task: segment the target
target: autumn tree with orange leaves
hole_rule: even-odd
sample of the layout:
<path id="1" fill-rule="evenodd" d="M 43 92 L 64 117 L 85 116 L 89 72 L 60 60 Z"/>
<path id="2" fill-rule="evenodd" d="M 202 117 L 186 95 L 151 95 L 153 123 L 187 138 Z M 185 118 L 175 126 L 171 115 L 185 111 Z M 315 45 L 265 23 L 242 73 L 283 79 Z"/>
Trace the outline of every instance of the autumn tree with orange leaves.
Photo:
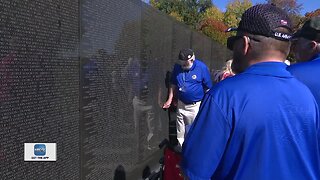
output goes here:
<path id="1" fill-rule="evenodd" d="M 305 22 L 313 17 L 320 16 L 320 8 L 318 9 L 314 10 L 316 11 L 307 12 L 303 18 L 301 18 L 301 19 L 298 25 L 297 24 L 298 28 L 301 28 L 302 26 Z"/>
<path id="2" fill-rule="evenodd" d="M 223 21 L 224 17 L 224 13 L 221 12 L 217 7 L 213 6 L 209 8 L 208 8 L 205 13 L 204 13 L 200 22 L 198 26 L 197 25 L 197 30 L 202 32 L 209 37 L 218 42 L 222 44 L 226 44 L 226 40 L 228 36 L 225 32 L 225 31 L 228 27 L 225 25 Z"/>

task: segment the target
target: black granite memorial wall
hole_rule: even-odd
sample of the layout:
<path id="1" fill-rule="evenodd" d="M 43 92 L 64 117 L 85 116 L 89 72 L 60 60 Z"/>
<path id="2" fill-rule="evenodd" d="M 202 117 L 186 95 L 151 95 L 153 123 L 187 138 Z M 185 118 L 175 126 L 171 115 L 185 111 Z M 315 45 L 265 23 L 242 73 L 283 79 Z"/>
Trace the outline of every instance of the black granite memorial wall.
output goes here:
<path id="1" fill-rule="evenodd" d="M 78 179 L 80 170 L 79 137 L 79 61 L 78 57 L 79 27 L 79 10 L 78 2 L 72 1 L 57 0 L 53 1 L 1 0 L 0 5 L 0 112 L 0 179 Z M 24 162 L 24 143 L 53 142 L 57 143 L 58 160 L 54 162 Z"/>
<path id="2" fill-rule="evenodd" d="M 212 69 L 219 69 L 230 54 L 225 48 L 186 26 L 176 21 L 139 0 L 81 0 L 76 1 L 66 0 L 0 0 L 0 163 L 0 179 L 113 179 L 118 172 L 125 174 L 127 179 L 138 179 L 142 177 L 142 171 L 155 168 L 161 155 L 158 145 L 164 138 L 169 138 L 168 115 L 161 107 L 166 100 L 167 92 L 165 81 L 167 71 L 171 71 L 181 48 L 194 48 L 197 57 L 205 62 Z M 24 162 L 24 143 L 35 143 L 38 142 L 57 143 L 57 162 Z"/>

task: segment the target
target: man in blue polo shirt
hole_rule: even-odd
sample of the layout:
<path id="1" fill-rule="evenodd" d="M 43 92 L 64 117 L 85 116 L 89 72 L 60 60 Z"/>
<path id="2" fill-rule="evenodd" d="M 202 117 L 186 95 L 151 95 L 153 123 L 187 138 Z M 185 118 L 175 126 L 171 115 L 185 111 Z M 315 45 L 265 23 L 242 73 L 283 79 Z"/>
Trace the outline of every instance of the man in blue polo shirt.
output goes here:
<path id="1" fill-rule="evenodd" d="M 212 86 L 212 82 L 210 77 L 210 73 L 208 67 L 204 63 L 199 60 L 195 59 L 194 52 L 190 49 L 182 49 L 179 54 L 179 64 L 175 64 L 172 74 L 171 84 L 169 90 L 168 100 L 164 103 L 163 108 L 169 108 L 173 100 L 174 99 L 178 99 L 177 110 L 177 137 L 180 147 L 181 147 L 184 141 L 186 126 L 191 125 L 198 112 L 200 105 L 202 99 L 206 91 L 208 91 Z"/>
<path id="2" fill-rule="evenodd" d="M 293 47 L 292 49 L 298 62 L 298 63 L 288 67 L 288 70 L 298 79 L 308 86 L 311 91 L 315 97 L 318 103 L 318 106 L 320 106 L 320 83 L 318 77 L 320 77 L 320 17 L 313 17 L 305 23 L 301 29 L 294 35 L 293 40 Z"/>
<path id="3" fill-rule="evenodd" d="M 306 86 L 292 76 L 286 69 L 287 65 L 283 63 L 289 52 L 291 33 L 291 23 L 287 14 L 279 8 L 270 4 L 260 4 L 247 9 L 242 16 L 236 35 L 229 38 L 227 44 L 233 52 L 233 68 L 238 74 L 221 82 L 207 93 L 203 99 L 199 112 L 187 136 L 183 146 L 181 167 L 185 175 L 191 180 L 214 179 L 272 180 L 277 179 L 320 179 L 319 128 L 319 120 L 318 107 L 312 94 Z"/>

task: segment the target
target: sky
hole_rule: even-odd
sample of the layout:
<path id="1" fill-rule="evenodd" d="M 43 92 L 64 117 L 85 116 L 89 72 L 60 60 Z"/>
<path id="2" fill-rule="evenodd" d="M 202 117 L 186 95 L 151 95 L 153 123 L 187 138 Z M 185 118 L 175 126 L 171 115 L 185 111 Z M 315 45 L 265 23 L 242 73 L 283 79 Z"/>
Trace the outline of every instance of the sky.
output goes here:
<path id="1" fill-rule="evenodd" d="M 301 15 L 305 15 L 306 12 L 310 12 L 320 8 L 320 0 L 298 0 L 298 4 L 302 4 L 302 8 L 300 12 Z M 220 10 L 224 12 L 226 8 L 226 6 L 230 0 L 212 0 L 213 4 L 219 8 Z M 264 3 L 267 1 L 265 0 L 251 0 L 253 4 L 254 5 L 260 3 Z M 143 0 L 141 1 L 149 2 L 149 0 Z"/>
<path id="2" fill-rule="evenodd" d="M 302 14 L 300 15 L 304 15 L 306 12 L 310 12 L 315 10 L 319 8 L 320 8 L 320 0 L 298 0 L 298 4 L 302 4 L 302 8 L 300 12 Z M 224 12 L 226 8 L 226 6 L 230 0 L 212 0 L 213 4 L 218 7 L 218 8 Z M 254 5 L 260 3 L 264 3 L 267 1 L 265 0 L 251 0 L 253 4 Z"/>

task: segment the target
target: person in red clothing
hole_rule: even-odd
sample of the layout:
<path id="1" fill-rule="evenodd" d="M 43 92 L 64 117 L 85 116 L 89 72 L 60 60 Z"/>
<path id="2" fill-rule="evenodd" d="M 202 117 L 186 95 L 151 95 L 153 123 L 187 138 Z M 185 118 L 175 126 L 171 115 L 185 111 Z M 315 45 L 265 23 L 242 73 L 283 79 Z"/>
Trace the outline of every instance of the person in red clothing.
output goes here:
<path id="1" fill-rule="evenodd" d="M 225 66 L 221 69 L 223 70 L 217 70 L 217 71 L 213 73 L 214 78 L 214 82 L 217 83 L 227 78 L 235 75 L 235 73 L 233 72 L 231 67 L 233 59 L 229 59 L 228 61 L 227 59 Z"/>
<path id="2" fill-rule="evenodd" d="M 233 72 L 231 67 L 233 59 L 229 59 L 231 60 L 227 60 L 226 63 L 225 68 L 224 66 L 223 71 L 220 81 L 221 81 L 225 79 L 234 75 L 236 74 Z"/>

